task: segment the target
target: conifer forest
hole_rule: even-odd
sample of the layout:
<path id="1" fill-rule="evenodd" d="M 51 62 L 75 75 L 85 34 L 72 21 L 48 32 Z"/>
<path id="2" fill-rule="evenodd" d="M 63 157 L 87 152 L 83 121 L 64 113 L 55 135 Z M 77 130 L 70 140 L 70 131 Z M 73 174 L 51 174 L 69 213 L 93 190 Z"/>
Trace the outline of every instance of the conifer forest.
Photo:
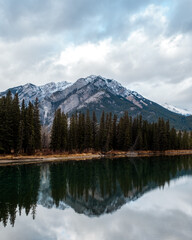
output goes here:
<path id="1" fill-rule="evenodd" d="M 72 115 L 69 120 L 68 116 L 63 113 L 58 109 L 55 114 L 54 120 L 51 133 L 51 142 L 50 146 L 53 151 L 70 151 L 74 150 L 81 152 L 91 149 L 103 152 L 107 152 L 113 150 L 129 151 L 130 150 L 144 150 L 163 151 L 173 149 L 177 150 L 182 149 L 190 149 L 192 146 L 192 133 L 185 131 L 177 131 L 174 127 L 170 127 L 169 121 L 165 121 L 161 118 L 156 123 L 150 123 L 147 121 L 142 119 L 142 115 L 135 118 L 129 117 L 128 112 L 125 112 L 123 116 L 119 118 L 111 113 L 103 113 L 99 121 L 98 122 L 94 111 L 91 116 L 88 110 L 87 113 L 77 113 Z"/>
<path id="2" fill-rule="evenodd" d="M 26 105 L 23 99 L 21 107 L 19 101 L 17 93 L 13 99 L 11 93 L 9 90 L 6 96 L 0 99 L 0 153 L 4 153 L 8 154 L 12 152 L 17 153 L 21 153 L 34 154 L 36 149 L 37 150 L 41 149 L 41 126 L 39 114 L 38 103 L 37 98 L 34 104 L 30 102 Z"/>
<path id="3" fill-rule="evenodd" d="M 54 121 L 51 128 L 50 149 L 55 152 L 78 152 L 93 151 L 107 152 L 113 150 L 125 151 L 144 150 L 163 151 L 167 150 L 192 149 L 192 132 L 182 131 L 177 131 L 174 127 L 170 127 L 169 121 L 165 121 L 163 118 L 159 118 L 158 122 L 154 122 L 152 123 L 142 119 L 142 115 L 135 118 L 129 117 L 128 112 L 124 112 L 124 116 L 120 117 L 111 113 L 107 113 L 103 112 L 99 121 L 97 118 L 95 112 L 90 113 L 88 109 L 86 113 L 77 112 L 69 116 L 58 109 L 55 113 Z M 37 150 L 41 150 L 41 127 L 38 104 L 38 100 L 37 98 L 33 105 L 30 101 L 27 105 L 23 100 L 20 107 L 20 105 L 17 93 L 13 98 L 10 91 L 9 91 L 6 96 L 0 99 L 0 153 L 8 154 L 11 153 L 19 153 L 34 154 Z"/>

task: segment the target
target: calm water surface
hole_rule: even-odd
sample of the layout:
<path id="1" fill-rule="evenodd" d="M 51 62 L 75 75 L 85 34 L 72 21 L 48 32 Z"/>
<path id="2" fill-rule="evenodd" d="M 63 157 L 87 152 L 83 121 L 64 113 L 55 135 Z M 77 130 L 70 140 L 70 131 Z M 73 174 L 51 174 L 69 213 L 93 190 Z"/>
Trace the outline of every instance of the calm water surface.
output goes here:
<path id="1" fill-rule="evenodd" d="M 127 239 L 140 240 L 154 240 L 158 239 L 175 240 L 185 240 L 192 239 L 192 156 L 186 156 L 184 157 L 166 157 L 133 159 L 129 158 L 115 159 L 105 159 L 90 161 L 67 162 L 39 165 L 31 165 L 0 167 L 0 240 L 7 240 L 13 239 L 17 240 L 57 240 L 93 240 L 122 240 Z"/>

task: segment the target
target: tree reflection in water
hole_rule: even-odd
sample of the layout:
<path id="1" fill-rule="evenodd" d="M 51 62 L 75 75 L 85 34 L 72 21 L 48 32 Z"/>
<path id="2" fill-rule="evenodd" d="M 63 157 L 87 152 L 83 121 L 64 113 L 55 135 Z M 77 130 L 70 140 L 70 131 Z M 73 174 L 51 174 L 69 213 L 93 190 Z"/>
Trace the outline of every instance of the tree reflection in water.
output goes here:
<path id="1" fill-rule="evenodd" d="M 67 162 L 42 165 L 32 165 L 0 167 L 0 220 L 5 227 L 9 221 L 12 226 L 14 226 L 17 211 L 20 215 L 23 209 L 27 215 L 31 212 L 33 218 L 35 218 L 37 203 L 48 207 L 45 202 L 49 200 L 49 207 L 55 206 L 58 207 L 63 203 L 73 208 L 76 212 L 83 213 L 89 216 L 99 216 L 102 214 L 115 211 L 128 201 L 136 199 L 148 191 L 157 187 L 163 188 L 166 183 L 175 178 L 186 175 L 191 175 L 192 171 L 192 156 L 184 156 L 180 157 L 163 157 L 135 159 L 128 158 L 114 159 L 106 159 L 87 161 L 71 161 Z"/>

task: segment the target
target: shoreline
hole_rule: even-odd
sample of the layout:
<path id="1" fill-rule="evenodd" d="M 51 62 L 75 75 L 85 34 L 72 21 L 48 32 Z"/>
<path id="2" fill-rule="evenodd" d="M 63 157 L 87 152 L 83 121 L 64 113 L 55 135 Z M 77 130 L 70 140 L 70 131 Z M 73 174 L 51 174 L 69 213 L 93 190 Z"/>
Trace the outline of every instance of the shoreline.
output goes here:
<path id="1" fill-rule="evenodd" d="M 110 158 L 129 157 L 134 158 L 143 157 L 164 156 L 171 156 L 188 155 L 192 155 L 192 150 L 167 150 L 165 151 L 130 151 L 126 152 L 120 151 L 113 151 L 102 154 L 103 153 L 95 153 L 63 154 L 39 155 L 34 155 L 30 156 L 20 155 L 17 156 L 11 155 L 0 156 L 0 166 L 17 165 L 28 164 L 49 163 L 57 162 L 70 161 L 90 160 L 104 158 Z"/>

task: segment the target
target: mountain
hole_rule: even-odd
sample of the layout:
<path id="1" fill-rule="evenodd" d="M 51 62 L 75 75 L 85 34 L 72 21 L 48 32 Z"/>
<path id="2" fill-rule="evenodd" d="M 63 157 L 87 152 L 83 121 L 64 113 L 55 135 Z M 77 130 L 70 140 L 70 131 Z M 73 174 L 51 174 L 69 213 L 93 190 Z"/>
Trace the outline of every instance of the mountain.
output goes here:
<path id="1" fill-rule="evenodd" d="M 37 86 L 33 84 L 29 83 L 17 87 L 11 88 L 3 92 L 0 93 L 0 96 L 2 96 L 6 95 L 7 91 L 9 90 L 11 91 L 13 95 L 17 93 L 18 93 L 19 98 L 22 102 L 23 98 L 27 104 L 29 101 L 34 102 L 37 97 L 41 102 L 45 97 L 48 97 L 55 92 L 64 90 L 64 89 L 70 85 L 71 84 L 65 81 L 64 81 L 56 83 L 52 82 L 41 86 Z"/>
<path id="2" fill-rule="evenodd" d="M 70 116 L 73 113 L 77 111 L 86 112 L 88 108 L 90 112 L 95 111 L 98 118 L 101 116 L 102 111 L 115 113 L 120 116 L 126 111 L 128 111 L 130 116 L 134 117 L 140 114 L 147 120 L 151 122 L 157 121 L 159 117 L 163 117 L 166 120 L 170 119 L 170 124 L 175 126 L 178 129 L 185 129 L 192 130 L 192 120 L 176 113 L 172 112 L 156 103 L 153 102 L 145 98 L 136 92 L 127 89 L 115 80 L 103 78 L 105 77 L 91 75 L 91 76 L 79 79 L 73 84 L 65 82 L 55 83 L 51 83 L 41 86 L 30 84 L 9 89 L 14 94 L 17 92 L 20 100 L 25 99 L 26 103 L 30 101 L 34 101 L 37 96 L 40 102 L 40 113 L 42 124 L 51 126 L 54 116 L 54 112 L 59 108 Z M 8 90 L 7 91 L 0 93 L 0 96 L 5 95 Z"/>
<path id="3" fill-rule="evenodd" d="M 188 111 L 189 110 L 179 108 L 166 103 L 162 105 L 162 106 L 170 111 L 172 111 L 172 112 L 186 116 L 191 116 L 192 114 L 192 112 Z"/>

